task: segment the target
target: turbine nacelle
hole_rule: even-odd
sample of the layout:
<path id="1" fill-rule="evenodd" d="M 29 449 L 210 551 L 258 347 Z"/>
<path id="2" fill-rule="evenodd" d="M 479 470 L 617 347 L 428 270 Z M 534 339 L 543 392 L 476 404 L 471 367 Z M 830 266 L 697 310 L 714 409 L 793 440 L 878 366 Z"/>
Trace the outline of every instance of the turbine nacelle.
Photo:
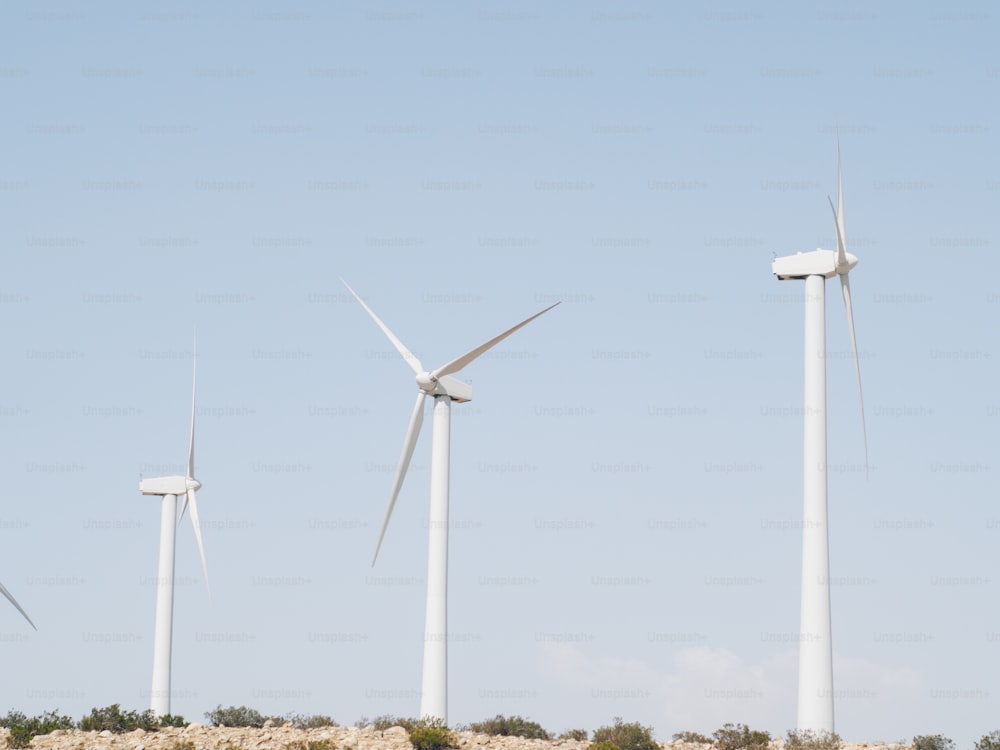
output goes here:
<path id="1" fill-rule="evenodd" d="M 448 396 L 454 401 L 462 403 L 470 401 L 472 397 L 472 389 L 471 385 L 450 376 L 435 377 L 432 372 L 424 372 L 416 375 L 416 382 L 421 391 L 429 396 Z"/>
<path id="2" fill-rule="evenodd" d="M 196 490 L 201 486 L 199 481 L 183 476 L 170 476 L 157 478 L 143 479 L 140 483 L 139 488 L 142 495 L 163 496 L 168 495 L 185 496 L 189 488 Z"/>
<path id="3" fill-rule="evenodd" d="M 818 249 L 813 251 L 775 258 L 772 264 L 772 272 L 779 280 L 802 279 L 812 276 L 821 276 L 825 278 L 832 278 L 838 275 L 846 275 L 858 262 L 858 258 L 850 253 L 845 253 L 846 262 L 838 265 L 838 252 L 829 250 Z"/>

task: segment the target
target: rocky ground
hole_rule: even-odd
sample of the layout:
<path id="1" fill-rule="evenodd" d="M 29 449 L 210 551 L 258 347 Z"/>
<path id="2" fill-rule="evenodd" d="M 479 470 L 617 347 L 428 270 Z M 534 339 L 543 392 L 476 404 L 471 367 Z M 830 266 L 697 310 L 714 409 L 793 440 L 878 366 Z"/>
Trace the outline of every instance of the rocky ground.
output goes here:
<path id="1" fill-rule="evenodd" d="M 122 734 L 73 730 L 60 730 L 32 739 L 30 750 L 193 750 L 226 750 L 310 750 L 309 743 L 326 741 L 330 750 L 412 750 L 406 731 L 398 726 L 381 732 L 370 728 L 344 727 L 328 727 L 305 730 L 294 729 L 290 725 L 257 729 L 245 728 L 208 727 L 197 723 L 183 728 L 165 728 L 155 732 L 136 731 Z M 456 733 L 460 750 L 585 750 L 590 742 L 573 740 L 530 740 L 517 737 L 498 737 L 465 731 Z M 846 743 L 843 750 L 910 750 L 908 745 L 877 743 Z M 707 750 L 710 746 L 688 743 L 662 743 L 663 750 Z M 6 747 L 8 730 L 0 727 L 0 747 Z M 782 750 L 783 740 L 777 739 L 772 744 L 773 750 Z"/>

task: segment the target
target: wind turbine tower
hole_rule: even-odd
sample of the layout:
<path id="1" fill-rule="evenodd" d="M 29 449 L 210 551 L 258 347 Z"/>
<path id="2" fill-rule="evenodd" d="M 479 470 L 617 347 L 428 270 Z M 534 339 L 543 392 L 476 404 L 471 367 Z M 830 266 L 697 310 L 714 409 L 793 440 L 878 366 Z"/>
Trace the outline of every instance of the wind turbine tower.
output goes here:
<path id="1" fill-rule="evenodd" d="M 451 377 L 487 351 L 524 326 L 560 303 L 553 304 L 476 348 L 432 371 L 426 371 L 419 361 L 385 325 L 345 281 L 346 287 L 388 338 L 415 375 L 418 392 L 372 564 L 374 566 L 379 551 L 422 426 L 426 397 L 434 400 L 430 492 L 428 575 L 421 700 L 421 718 L 437 718 L 447 723 L 447 569 L 449 513 L 450 426 L 451 404 L 469 402 L 472 397 L 471 385 Z"/>
<path id="2" fill-rule="evenodd" d="M 804 498 L 797 729 L 821 732 L 834 732 L 834 708 L 827 496 L 826 347 L 825 336 L 825 283 L 828 278 L 839 277 L 846 311 L 858 384 L 865 448 L 865 464 L 867 473 L 867 444 L 859 363 L 848 274 L 859 260 L 846 251 L 839 141 L 838 142 L 838 204 L 834 211 L 838 251 L 821 250 L 776 258 L 771 269 L 779 280 L 805 280 L 804 435 Z"/>
<path id="3" fill-rule="evenodd" d="M 141 480 L 139 489 L 142 494 L 161 497 L 161 526 L 158 571 L 156 582 L 156 608 L 151 698 L 150 708 L 156 716 L 170 715 L 171 681 L 172 625 L 177 515 L 177 496 L 185 497 L 180 519 L 189 506 L 207 588 L 209 584 L 195 494 L 202 484 L 194 477 L 194 452 L 196 393 L 196 351 L 194 357 L 190 440 L 186 475 L 145 479 Z"/>

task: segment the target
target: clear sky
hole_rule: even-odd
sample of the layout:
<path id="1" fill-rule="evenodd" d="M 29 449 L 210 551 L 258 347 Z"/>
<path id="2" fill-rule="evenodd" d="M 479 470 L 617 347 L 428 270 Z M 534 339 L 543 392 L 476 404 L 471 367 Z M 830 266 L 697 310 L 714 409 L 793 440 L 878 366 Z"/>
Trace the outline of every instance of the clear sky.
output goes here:
<path id="1" fill-rule="evenodd" d="M 369 567 L 414 395 L 413 375 L 337 279 L 343 275 L 428 367 L 444 363 L 556 300 L 564 302 L 465 370 L 476 397 L 452 412 L 450 721 L 519 713 L 555 731 L 606 724 L 616 715 L 653 726 L 659 739 L 739 721 L 782 735 L 795 721 L 801 506 L 802 286 L 770 275 L 772 256 L 835 245 L 827 194 L 836 195 L 836 127 L 842 147 L 848 249 L 861 259 L 852 276 L 872 467 L 866 481 L 857 389 L 839 289 L 828 284 L 829 481 L 837 728 L 847 740 L 891 740 L 941 732 L 969 748 L 1000 716 L 997 467 L 997 358 L 998 10 L 988 3 L 697 4 L 623 3 L 6 3 L 0 11 L 0 231 L 3 391 L 0 395 L 0 578 L 39 624 L 37 634 L 0 601 L 0 710 L 87 712 L 96 705 L 148 706 L 160 507 L 138 493 L 138 478 L 182 471 L 188 444 L 192 337 L 198 331 L 198 478 L 211 596 L 206 592 L 189 520 L 178 531 L 173 710 L 195 721 L 218 704 L 331 715 L 344 724 L 368 714 L 417 714 L 426 587 L 429 418 L 376 568 Z"/>

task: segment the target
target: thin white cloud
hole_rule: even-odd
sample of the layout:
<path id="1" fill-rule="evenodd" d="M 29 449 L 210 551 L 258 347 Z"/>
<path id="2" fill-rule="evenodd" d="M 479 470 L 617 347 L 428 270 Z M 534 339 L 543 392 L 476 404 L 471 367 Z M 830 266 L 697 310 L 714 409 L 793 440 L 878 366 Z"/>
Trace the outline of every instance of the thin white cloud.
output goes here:
<path id="1" fill-rule="evenodd" d="M 547 643 L 541 645 L 540 664 L 543 675 L 572 695 L 578 714 L 563 719 L 574 725 L 596 725 L 615 716 L 653 726 L 658 740 L 668 740 L 674 732 L 686 730 L 709 734 L 727 722 L 742 723 L 780 736 L 794 726 L 797 676 L 797 652 L 791 649 L 758 663 L 750 663 L 729 649 L 700 646 L 682 648 L 663 667 L 638 660 L 592 655 L 573 644 Z M 835 657 L 837 729 L 846 740 L 893 741 L 912 736 L 912 717 L 927 697 L 925 682 L 916 670 L 886 667 L 855 657 Z"/>

